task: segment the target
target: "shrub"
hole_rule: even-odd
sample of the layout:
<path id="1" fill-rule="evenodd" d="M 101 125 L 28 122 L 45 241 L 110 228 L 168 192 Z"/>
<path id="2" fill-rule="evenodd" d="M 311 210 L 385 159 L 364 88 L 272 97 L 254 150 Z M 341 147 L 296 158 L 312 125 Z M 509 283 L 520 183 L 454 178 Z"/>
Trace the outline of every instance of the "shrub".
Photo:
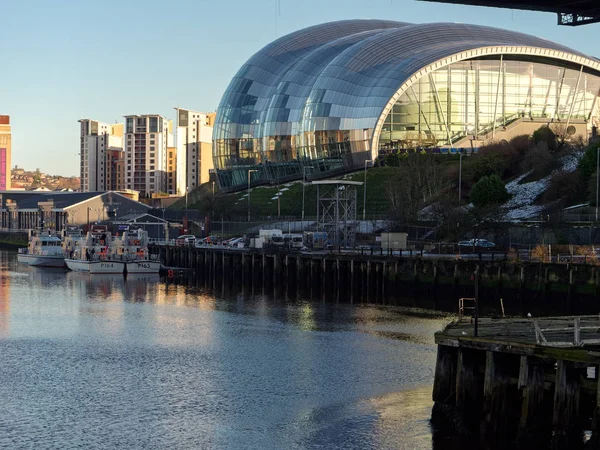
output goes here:
<path id="1" fill-rule="evenodd" d="M 593 144 L 585 151 L 584 155 L 580 161 L 578 167 L 581 171 L 586 181 L 591 176 L 596 172 L 597 164 L 597 153 L 600 142 L 596 142 L 598 143 Z"/>
<path id="2" fill-rule="evenodd" d="M 559 201 L 561 207 L 580 202 L 585 200 L 584 189 L 584 185 L 579 171 L 569 172 L 562 170 L 557 170 L 552 173 L 548 186 L 543 196 L 544 203 Z"/>
<path id="3" fill-rule="evenodd" d="M 536 179 L 539 179 L 551 173 L 553 169 L 557 166 L 557 161 L 550 152 L 545 142 L 539 142 L 532 148 L 526 152 L 521 163 L 521 169 L 524 173 L 533 169 L 533 174 Z"/>
<path id="4" fill-rule="evenodd" d="M 538 245 L 531 250 L 531 252 L 530 256 L 531 260 L 543 262 L 548 262 L 550 258 L 549 257 L 549 253 L 548 246 L 544 245 Z"/>
<path id="5" fill-rule="evenodd" d="M 547 126 L 543 126 L 533 132 L 532 139 L 535 144 L 545 143 L 549 151 L 552 152 L 556 151 L 558 147 L 557 137 L 555 133 Z"/>
<path id="6" fill-rule="evenodd" d="M 476 207 L 483 207 L 496 204 L 500 204 L 509 199 L 510 195 L 507 191 L 504 184 L 498 175 L 493 174 L 481 178 L 473 187 L 471 191 L 471 200 Z"/>

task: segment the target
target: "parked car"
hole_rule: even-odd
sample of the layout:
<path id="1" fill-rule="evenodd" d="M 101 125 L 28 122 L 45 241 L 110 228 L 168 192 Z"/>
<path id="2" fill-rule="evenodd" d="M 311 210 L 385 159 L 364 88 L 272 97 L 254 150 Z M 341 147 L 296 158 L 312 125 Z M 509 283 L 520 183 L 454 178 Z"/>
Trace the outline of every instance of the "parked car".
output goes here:
<path id="1" fill-rule="evenodd" d="M 196 236 L 192 235 L 181 235 L 176 238 L 176 244 L 179 245 L 193 245 L 196 241 Z"/>
<path id="2" fill-rule="evenodd" d="M 458 244 L 459 246 L 470 247 L 491 248 L 495 247 L 495 243 L 492 242 L 485 239 L 469 239 L 471 240 L 464 241 L 460 241 Z"/>
<path id="3" fill-rule="evenodd" d="M 239 243 L 242 243 L 244 239 L 243 237 L 239 237 L 237 238 L 233 238 L 223 242 L 223 244 L 227 246 L 228 247 L 235 248 L 233 247 L 238 248 Z"/>

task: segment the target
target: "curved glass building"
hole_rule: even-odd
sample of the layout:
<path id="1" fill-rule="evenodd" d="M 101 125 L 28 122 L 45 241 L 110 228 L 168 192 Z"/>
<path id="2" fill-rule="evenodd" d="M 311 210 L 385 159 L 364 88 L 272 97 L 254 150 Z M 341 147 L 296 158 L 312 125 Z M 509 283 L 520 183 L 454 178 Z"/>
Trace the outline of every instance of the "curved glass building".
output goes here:
<path id="1" fill-rule="evenodd" d="M 367 160 L 374 160 L 381 151 L 412 148 L 433 148 L 451 152 L 463 147 L 475 148 L 489 141 L 507 139 L 518 134 L 530 133 L 544 124 L 551 124 L 569 136 L 587 138 L 588 130 L 599 119 L 600 61 L 555 43 L 529 35 L 488 27 L 450 23 L 416 24 L 379 20 L 348 20 L 313 26 L 282 37 L 260 50 L 245 63 L 231 81 L 218 107 L 213 136 L 213 156 L 220 185 L 223 189 L 236 190 L 251 184 L 272 184 L 302 178 L 322 178 L 362 168 Z"/>

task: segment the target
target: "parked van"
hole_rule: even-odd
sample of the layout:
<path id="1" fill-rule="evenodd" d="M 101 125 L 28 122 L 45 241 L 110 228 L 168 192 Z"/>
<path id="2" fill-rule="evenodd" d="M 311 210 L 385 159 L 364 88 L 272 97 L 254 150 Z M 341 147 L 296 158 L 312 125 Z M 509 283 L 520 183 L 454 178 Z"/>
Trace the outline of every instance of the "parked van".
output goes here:
<path id="1" fill-rule="evenodd" d="M 293 234 L 286 234 L 283 236 L 284 240 L 284 243 L 285 247 L 292 249 L 299 249 L 303 247 L 303 237 L 301 234 L 297 234 L 291 233 Z"/>

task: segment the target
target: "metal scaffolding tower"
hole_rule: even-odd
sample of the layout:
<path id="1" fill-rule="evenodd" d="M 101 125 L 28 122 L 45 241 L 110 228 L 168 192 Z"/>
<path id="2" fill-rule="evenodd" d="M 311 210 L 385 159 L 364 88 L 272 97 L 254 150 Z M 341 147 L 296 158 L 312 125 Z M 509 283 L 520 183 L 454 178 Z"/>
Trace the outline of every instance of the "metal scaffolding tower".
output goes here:
<path id="1" fill-rule="evenodd" d="M 357 190 L 357 186 L 363 186 L 362 182 L 338 180 L 324 180 L 320 181 L 313 181 L 312 184 L 317 186 L 317 230 L 327 232 L 328 239 L 333 245 L 348 248 L 354 247 L 356 235 Z"/>

